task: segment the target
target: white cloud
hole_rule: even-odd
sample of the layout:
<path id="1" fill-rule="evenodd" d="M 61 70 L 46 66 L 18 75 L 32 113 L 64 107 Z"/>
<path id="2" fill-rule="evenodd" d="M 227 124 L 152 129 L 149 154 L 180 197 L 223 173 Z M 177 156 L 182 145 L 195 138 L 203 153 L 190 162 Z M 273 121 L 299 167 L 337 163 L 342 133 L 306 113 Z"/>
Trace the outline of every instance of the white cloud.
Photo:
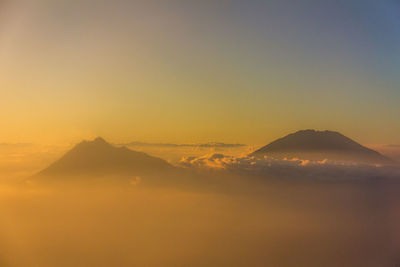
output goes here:
<path id="1" fill-rule="evenodd" d="M 282 178 L 315 178 L 322 179 L 337 178 L 341 179 L 346 178 L 352 179 L 365 178 L 400 178 L 400 167 L 396 166 L 390 166 L 372 165 L 352 163 L 337 162 L 326 159 L 320 161 L 306 160 L 295 158 L 286 158 L 281 160 L 265 157 L 261 159 L 249 156 L 237 157 L 220 154 L 210 154 L 199 157 L 186 157 L 181 160 L 179 164 L 184 167 L 201 170 L 217 170 L 240 174 L 248 174 L 252 175 Z"/>

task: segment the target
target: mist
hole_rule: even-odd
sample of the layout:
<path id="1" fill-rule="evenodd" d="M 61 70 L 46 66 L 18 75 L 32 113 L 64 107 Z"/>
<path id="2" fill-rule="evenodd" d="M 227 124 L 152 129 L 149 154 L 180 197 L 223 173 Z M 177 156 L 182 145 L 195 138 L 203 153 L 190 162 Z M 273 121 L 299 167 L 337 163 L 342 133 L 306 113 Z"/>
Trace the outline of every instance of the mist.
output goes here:
<path id="1" fill-rule="evenodd" d="M 400 7 L 395 0 L 309 1 L 142 1 L 0 0 L 0 267 L 11 267 L 238 266 L 373 267 L 400 266 L 400 131 L 399 84 Z"/>
<path id="2" fill-rule="evenodd" d="M 396 181 L 390 180 L 323 181 L 301 180 L 289 182 L 246 174 L 236 174 L 211 170 L 202 170 L 195 174 L 184 173 L 185 177 L 175 178 L 159 175 L 158 180 L 176 181 L 157 184 L 135 183 L 128 179 L 115 184 L 115 178 L 101 179 L 86 177 L 89 182 L 75 181 L 52 183 L 9 183 L 0 186 L 0 210 L 2 217 L 0 224 L 0 262 L 3 266 L 202 266 L 392 266 L 398 263 L 397 253 L 400 246 L 400 218 L 396 209 L 400 203 L 400 188 Z M 182 179 L 189 181 L 183 185 L 176 182 Z"/>
<path id="3" fill-rule="evenodd" d="M 161 156 L 176 167 L 173 171 L 160 171 L 138 175 L 96 175 L 52 176 L 41 179 L 32 175 L 61 155 L 62 147 L 42 147 L 26 144 L 2 146 L 3 158 L 0 186 L 0 266 L 22 267 L 29 266 L 248 266 L 393 266 L 399 263 L 398 254 L 400 247 L 400 217 L 396 209 L 400 204 L 400 168 L 396 165 L 386 166 L 338 162 L 330 160 L 317 161 L 296 159 L 257 158 L 245 155 L 249 147 L 173 147 L 146 145 L 136 149 Z M 114 148 L 100 141 L 96 144 L 84 142 L 75 149 L 75 153 L 95 148 L 94 156 L 103 153 L 103 149 L 125 153 L 126 149 Z M 78 162 L 87 162 L 86 158 Z"/>

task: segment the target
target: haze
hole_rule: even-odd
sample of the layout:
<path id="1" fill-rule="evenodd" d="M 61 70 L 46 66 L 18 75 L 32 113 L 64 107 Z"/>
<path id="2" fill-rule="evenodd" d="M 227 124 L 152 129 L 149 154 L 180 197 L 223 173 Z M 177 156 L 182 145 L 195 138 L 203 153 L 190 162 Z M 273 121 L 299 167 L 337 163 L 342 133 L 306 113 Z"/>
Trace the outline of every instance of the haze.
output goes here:
<path id="1" fill-rule="evenodd" d="M 395 0 L 306 0 L 300 1 L 278 0 L 185 1 L 139 0 L 0 0 L 0 267 L 223 266 L 385 267 L 400 266 L 400 122 L 400 49 L 400 4 Z"/>

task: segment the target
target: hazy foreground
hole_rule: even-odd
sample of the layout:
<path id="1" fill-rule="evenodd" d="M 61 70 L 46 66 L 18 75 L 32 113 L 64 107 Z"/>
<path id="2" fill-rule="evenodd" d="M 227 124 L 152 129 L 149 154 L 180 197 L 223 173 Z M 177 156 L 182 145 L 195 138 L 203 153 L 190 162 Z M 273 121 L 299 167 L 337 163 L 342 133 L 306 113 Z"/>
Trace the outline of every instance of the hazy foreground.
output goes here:
<path id="1" fill-rule="evenodd" d="M 0 186 L 0 266 L 228 266 L 392 266 L 399 263 L 400 235 L 400 217 L 398 211 L 400 203 L 400 187 L 392 182 L 356 182 L 340 183 L 328 182 L 320 183 L 300 182 L 292 183 L 262 182 L 242 184 L 241 180 L 233 179 L 227 183 L 230 190 L 211 190 L 175 189 L 171 187 L 144 187 L 133 183 L 124 185 L 94 185 L 44 186 L 4 185 Z"/>
<path id="2" fill-rule="evenodd" d="M 12 267 L 95 266 L 340 266 L 395 266 L 400 263 L 399 253 L 400 249 L 400 168 L 394 166 L 344 165 L 326 161 L 256 159 L 246 156 L 247 147 L 217 149 L 213 148 L 143 146 L 141 150 L 162 157 L 183 168 L 169 173 L 164 172 L 151 177 L 82 177 L 71 179 L 50 176 L 44 181 L 24 178 L 37 172 L 61 156 L 67 148 L 36 147 L 22 144 L 2 146 L 0 157 L 0 266 Z"/>

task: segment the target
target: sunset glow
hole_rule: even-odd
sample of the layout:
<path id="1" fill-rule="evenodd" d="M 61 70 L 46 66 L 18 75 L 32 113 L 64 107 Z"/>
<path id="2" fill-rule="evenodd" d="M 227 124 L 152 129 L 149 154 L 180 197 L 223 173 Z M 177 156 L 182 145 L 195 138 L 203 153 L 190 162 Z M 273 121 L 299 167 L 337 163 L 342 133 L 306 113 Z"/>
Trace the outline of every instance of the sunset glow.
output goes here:
<path id="1" fill-rule="evenodd" d="M 400 2 L 396 0 L 225 0 L 0 0 L 0 267 L 181 267 L 268 266 L 291 267 L 384 267 L 400 266 L 400 104 Z"/>

